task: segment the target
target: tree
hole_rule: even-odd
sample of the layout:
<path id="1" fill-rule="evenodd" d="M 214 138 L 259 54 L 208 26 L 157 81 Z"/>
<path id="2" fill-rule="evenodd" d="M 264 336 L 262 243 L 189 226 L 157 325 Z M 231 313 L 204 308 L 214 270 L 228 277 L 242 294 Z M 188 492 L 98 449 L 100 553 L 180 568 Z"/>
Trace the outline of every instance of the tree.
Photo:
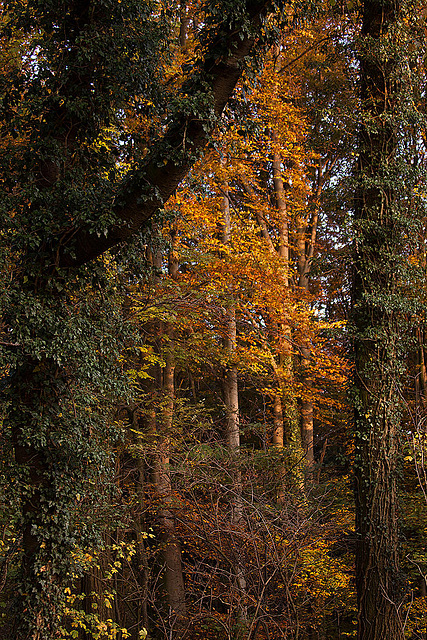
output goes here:
<path id="1" fill-rule="evenodd" d="M 359 612 L 358 640 L 403 639 L 405 634 L 402 610 L 406 594 L 399 564 L 398 493 L 397 485 L 399 449 L 402 415 L 402 394 L 405 370 L 405 352 L 408 348 L 408 311 L 411 307 L 405 283 L 410 277 L 408 237 L 417 237 L 419 211 L 414 190 L 417 178 L 408 151 L 408 138 L 417 105 L 416 81 L 412 73 L 413 66 L 406 43 L 409 36 L 405 29 L 407 24 L 411 25 L 411 39 L 417 42 L 415 20 L 412 7 L 403 3 L 366 0 L 364 4 L 362 35 L 359 52 L 361 80 L 361 117 L 359 138 L 360 148 L 357 169 L 357 186 L 354 217 L 355 239 L 354 258 L 353 309 L 355 364 L 355 433 L 356 525 L 358 540 L 356 559 L 356 576 Z"/>
<path id="2" fill-rule="evenodd" d="M 203 148 L 241 74 L 244 63 L 259 42 L 270 3 L 261 1 L 233 2 L 219 8 L 213 1 L 205 4 L 198 51 L 190 71 L 168 86 L 161 84 L 169 53 L 167 41 L 174 23 L 158 4 L 131 0 L 108 7 L 102 2 L 76 2 L 68 3 L 7 2 L 3 6 L 2 40 L 10 51 L 18 33 L 20 38 L 10 71 L 2 76 L 4 95 L 2 118 L 6 147 L 2 165 L 2 184 L 7 195 L 3 202 L 4 348 L 9 375 L 7 423 L 22 487 L 23 572 L 16 621 L 15 638 L 53 639 L 61 617 L 64 581 L 68 579 L 73 546 L 79 533 L 75 523 L 75 506 L 87 491 L 87 471 L 100 466 L 100 451 L 94 446 L 106 438 L 100 397 L 121 393 L 112 381 L 120 379 L 118 351 L 109 347 L 121 321 L 114 311 L 108 320 L 100 311 L 105 300 L 107 258 L 96 259 L 117 244 L 129 240 L 168 199 Z M 129 110 L 138 116 L 135 131 L 130 130 Z"/>

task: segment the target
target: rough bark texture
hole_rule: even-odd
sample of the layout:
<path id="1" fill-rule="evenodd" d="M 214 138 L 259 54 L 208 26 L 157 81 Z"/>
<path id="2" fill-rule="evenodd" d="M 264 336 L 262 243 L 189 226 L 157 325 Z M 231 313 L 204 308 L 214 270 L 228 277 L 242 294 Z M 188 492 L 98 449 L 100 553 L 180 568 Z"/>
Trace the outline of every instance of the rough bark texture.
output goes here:
<path id="1" fill-rule="evenodd" d="M 396 154 L 396 138 L 391 119 L 396 85 L 392 77 L 394 60 L 391 54 L 385 64 L 376 54 L 380 46 L 379 42 L 397 21 L 399 9 L 396 2 L 369 0 L 364 3 L 362 50 L 360 56 L 362 83 L 362 105 L 367 115 L 360 128 L 360 153 L 358 170 L 360 185 L 355 204 L 356 247 L 353 298 L 353 318 L 355 326 L 356 412 L 355 457 L 357 550 L 356 557 L 356 578 L 358 601 L 358 640 L 403 640 L 404 634 L 401 607 L 404 595 L 399 574 L 396 467 L 400 414 L 400 401 L 399 342 L 402 329 L 392 298 L 385 304 L 385 296 L 398 295 L 398 283 L 394 265 L 401 249 L 402 233 L 394 205 L 395 195 L 389 176 Z"/>

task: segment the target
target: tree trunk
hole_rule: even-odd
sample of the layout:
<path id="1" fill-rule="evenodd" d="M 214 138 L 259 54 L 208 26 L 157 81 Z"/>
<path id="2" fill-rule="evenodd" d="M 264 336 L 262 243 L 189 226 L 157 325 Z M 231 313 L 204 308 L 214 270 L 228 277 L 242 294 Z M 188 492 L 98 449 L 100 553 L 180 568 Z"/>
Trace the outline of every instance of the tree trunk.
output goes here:
<path id="1" fill-rule="evenodd" d="M 240 467 L 240 434 L 239 411 L 238 382 L 238 370 L 236 360 L 237 332 L 235 307 L 232 302 L 225 315 L 226 335 L 224 342 L 228 360 L 228 364 L 225 369 L 223 382 L 226 413 L 226 440 L 231 459 L 231 523 L 233 528 L 239 529 L 244 525 L 243 516 L 242 483 L 242 475 Z M 235 549 L 234 577 L 236 585 L 236 609 L 238 622 L 245 625 L 247 621 L 246 594 L 246 581 L 243 561 L 239 544 L 239 535 Z M 224 190 L 225 194 L 222 201 L 223 227 L 222 240 L 224 244 L 229 244 L 231 239 L 231 230 L 230 207 L 228 192 L 228 185 Z"/>
<path id="2" fill-rule="evenodd" d="M 397 265 L 405 245 L 404 212 L 398 210 L 394 182 L 390 178 L 396 171 L 397 141 L 393 121 L 397 88 L 394 76 L 398 55 L 389 51 L 386 58 L 380 56 L 381 47 L 391 47 L 386 36 L 398 19 L 398 5 L 393 1 L 365 0 L 364 7 L 361 51 L 360 55 L 362 108 L 366 116 L 360 127 L 360 151 L 358 165 L 359 186 L 355 203 L 355 267 L 353 291 L 353 307 L 356 399 L 355 404 L 355 474 L 357 547 L 356 558 L 356 579 L 358 603 L 358 640 L 404 640 L 404 630 L 400 613 L 404 597 L 403 587 L 399 571 L 398 545 L 397 464 L 399 430 L 401 413 L 402 359 L 402 335 L 404 328 L 399 297 L 399 279 Z"/>
<path id="3" fill-rule="evenodd" d="M 182 0 L 180 4 L 180 19 L 179 40 L 182 53 L 185 52 L 187 44 L 187 33 L 188 27 L 191 21 L 190 14 L 189 16 L 187 5 L 187 0 Z"/>
<path id="4" fill-rule="evenodd" d="M 294 391 L 294 365 L 291 345 L 292 341 L 292 330 L 286 319 L 287 311 L 284 304 L 283 313 L 283 321 L 278 325 L 279 343 L 279 366 L 282 371 L 281 379 L 282 395 L 281 393 L 282 412 L 284 424 L 283 432 L 284 444 L 288 450 L 287 470 L 282 469 L 280 474 L 284 479 L 287 474 L 290 481 L 290 489 L 304 492 L 302 468 L 304 457 L 301 440 L 301 433 L 296 395 Z M 272 137 L 273 143 L 276 147 L 273 152 L 272 168 L 274 191 L 279 219 L 279 244 L 277 250 L 278 256 L 283 260 L 286 272 L 289 273 L 290 263 L 289 224 L 284 184 L 282 174 L 282 159 L 277 148 L 278 142 L 277 132 L 273 130 Z M 290 279 L 288 274 L 285 278 L 285 288 L 290 289 Z M 285 489 L 283 486 L 279 493 L 278 497 L 284 494 Z"/>
<path id="5" fill-rule="evenodd" d="M 56 364 L 47 359 L 39 361 L 29 359 L 13 374 L 15 387 L 20 390 L 9 410 L 16 462 L 20 469 L 19 475 L 22 483 L 22 539 L 21 590 L 17 595 L 14 637 L 18 640 L 42 640 L 51 636 L 62 617 L 62 590 L 67 579 L 68 561 L 61 554 L 71 553 L 75 542 L 70 524 L 85 470 L 80 470 L 71 464 L 69 442 L 61 439 L 61 429 L 59 416 L 55 433 L 47 417 L 58 411 L 57 392 L 64 389 L 65 375 Z M 65 392 L 62 399 L 64 407 L 69 398 Z"/>
<path id="6" fill-rule="evenodd" d="M 244 60 L 250 55 L 269 4 L 265 2 L 246 2 L 237 17 L 232 6 L 218 25 L 218 36 L 210 37 L 195 71 L 182 88 L 182 96 L 206 96 L 206 114 L 202 114 L 197 105 L 190 113 L 186 107 L 165 122 L 163 140 L 151 146 L 151 162 L 141 149 L 143 158 L 130 179 L 114 184 L 108 199 L 108 210 L 116 209 L 118 216 L 116 222 L 103 234 L 100 226 L 107 208 L 107 199 L 91 200 L 94 214 L 81 215 L 88 205 L 61 190 L 61 204 L 55 191 L 39 200 L 43 204 L 35 217 L 29 203 L 36 192 L 53 187 L 60 178 L 82 194 L 96 185 L 88 175 L 88 150 L 123 103 L 131 84 L 124 78 L 123 99 L 111 97 L 107 68 L 114 65 L 116 50 L 112 51 L 107 67 L 100 62 L 99 55 L 87 46 L 87 35 L 114 33 L 124 28 L 125 21 L 108 23 L 111 11 L 101 4 L 69 2 L 65 13 L 53 3 L 37 3 L 27 17 L 11 5 L 11 35 L 3 34 L 5 39 L 15 43 L 18 33 L 23 46 L 29 33 L 37 33 L 41 40 L 36 55 L 43 57 L 42 67 L 50 72 L 37 91 L 33 91 L 40 69 L 36 62 L 19 75 L 26 107 L 21 111 L 23 138 L 28 145 L 9 166 L 21 167 L 15 180 L 16 193 L 23 193 L 21 201 L 14 200 L 9 213 L 22 223 L 11 244 L 2 247 L 11 260 L 11 273 L 16 266 L 14 295 L 5 298 L 7 309 L 4 319 L 11 336 L 21 336 L 24 317 L 26 343 L 17 345 L 16 370 L 10 380 L 12 387 L 9 419 L 19 474 L 28 476 L 22 481 L 23 577 L 20 585 L 16 637 L 34 640 L 57 637 L 64 585 L 72 568 L 73 537 L 70 524 L 81 483 L 73 480 L 86 472 L 91 456 L 84 460 L 72 454 L 89 447 L 91 421 L 78 413 L 71 400 L 68 421 L 57 410 L 69 401 L 68 389 L 78 368 L 75 362 L 69 362 L 58 376 L 54 362 L 39 362 L 44 353 L 52 354 L 57 336 L 53 327 L 39 327 L 43 321 L 32 302 L 51 307 L 60 299 L 63 305 L 55 320 L 59 326 L 65 315 L 74 313 L 75 301 L 67 308 L 67 286 L 74 287 L 73 267 L 87 263 L 119 243 L 130 239 L 168 199 L 185 176 L 209 138 L 209 134 L 228 101 L 242 73 Z M 26 300 L 27 316 L 22 310 L 22 298 L 32 278 L 50 283 L 53 293 L 45 286 Z M 81 273 L 77 292 L 94 284 L 89 270 L 85 286 Z M 98 178 L 105 184 L 107 165 L 100 163 Z M 39 149 L 40 175 L 35 177 L 35 149 Z M 15 91 L 15 69 L 7 101 Z M 130 47 L 138 45 L 129 28 Z M 99 346 L 94 338 L 90 348 L 95 354 Z M 118 195 L 115 204 L 109 201 L 113 192 Z M 32 196 L 26 190 L 29 177 Z M 29 52 L 22 47 L 23 61 Z M 61 359 L 59 347 L 54 357 Z M 51 33 L 56 33 L 54 47 Z"/>
<path id="7" fill-rule="evenodd" d="M 316 240 L 318 220 L 320 196 L 323 182 L 321 176 L 321 169 L 319 168 L 317 188 L 315 194 L 314 210 L 311 217 L 309 230 L 307 223 L 301 220 L 298 226 L 297 232 L 298 274 L 298 286 L 309 292 L 309 278 Z M 306 344 L 301 351 L 301 376 L 303 384 L 307 391 L 306 395 L 301 400 L 300 412 L 301 414 L 301 432 L 302 446 L 305 456 L 307 480 L 312 480 L 313 476 L 314 458 L 314 434 L 313 421 L 314 417 L 313 402 L 308 396 L 310 395 L 311 383 L 308 373 L 310 365 L 310 350 Z"/>
<path id="8" fill-rule="evenodd" d="M 416 388 L 416 395 L 417 407 L 422 416 L 427 408 L 427 373 L 425 353 L 425 334 L 423 326 L 417 329 L 417 343 L 418 347 L 417 352 L 418 357 L 417 360 L 418 369 L 415 380 Z"/>
<path id="9" fill-rule="evenodd" d="M 163 558 L 165 566 L 165 584 L 168 604 L 175 615 L 181 620 L 186 614 L 185 592 L 181 558 L 181 544 L 176 534 L 173 506 L 172 486 L 170 472 L 170 460 L 171 436 L 174 402 L 174 367 L 171 354 L 166 355 L 166 365 L 163 373 L 164 379 L 164 399 L 165 405 L 162 411 L 162 429 L 164 434 L 159 445 L 159 451 L 156 456 L 154 475 L 155 488 L 161 505 L 158 515 L 163 545 Z"/>
<path id="10" fill-rule="evenodd" d="M 175 368 L 173 356 L 173 328 L 167 323 L 162 323 L 159 329 L 160 337 L 167 336 L 167 350 L 164 355 L 166 364 L 162 371 L 156 364 L 158 382 L 161 399 L 161 404 L 156 413 L 156 430 L 159 434 L 153 459 L 152 481 L 157 504 L 156 518 L 161 542 L 161 556 L 164 569 L 164 584 L 167 604 L 169 608 L 169 628 L 174 637 L 179 637 L 186 612 L 185 593 L 181 554 L 181 544 L 176 534 L 175 517 L 173 511 L 173 494 L 170 469 L 171 437 L 175 398 Z M 169 273 L 175 278 L 178 270 L 178 262 L 175 250 L 174 236 L 172 234 L 172 247 L 168 257 Z M 161 259 L 160 252 L 153 253 L 153 265 L 159 272 L 161 267 Z"/>
<path id="11" fill-rule="evenodd" d="M 314 456 L 314 418 L 313 403 L 311 399 L 306 399 L 302 398 L 300 409 L 301 417 L 301 431 L 302 447 L 305 458 L 307 477 L 309 480 L 313 478 Z M 309 352 L 307 349 L 302 349 L 302 354 L 301 363 L 303 371 L 310 365 Z M 308 388 L 310 383 L 306 378 L 305 383 Z"/>
<path id="12" fill-rule="evenodd" d="M 279 216 L 279 245 L 277 251 L 278 255 L 282 258 L 286 266 L 287 273 L 289 271 L 290 257 L 289 232 L 289 224 L 286 201 L 286 197 L 282 174 L 282 159 L 277 148 L 278 142 L 278 136 L 276 131 L 272 132 L 272 140 L 276 148 L 273 152 L 272 166 L 274 193 L 276 201 L 276 205 Z M 286 276 L 285 282 L 288 289 L 289 287 L 289 276 Z"/>
<path id="13" fill-rule="evenodd" d="M 136 543 L 136 551 L 134 560 L 135 574 L 138 587 L 138 600 L 135 612 L 136 626 L 133 620 L 131 640 L 138 640 L 139 636 L 139 632 L 143 629 L 149 631 L 148 610 L 148 596 L 150 573 L 145 540 L 145 535 L 147 531 L 147 526 L 145 518 L 146 508 L 145 491 L 146 493 L 145 480 L 146 472 L 143 451 L 144 447 L 142 435 L 144 431 L 148 433 L 154 429 L 145 424 L 138 416 L 136 409 L 132 410 L 132 428 L 133 442 L 135 449 L 134 457 L 135 461 L 135 489 L 137 497 L 136 508 L 134 514 L 134 524 Z"/>

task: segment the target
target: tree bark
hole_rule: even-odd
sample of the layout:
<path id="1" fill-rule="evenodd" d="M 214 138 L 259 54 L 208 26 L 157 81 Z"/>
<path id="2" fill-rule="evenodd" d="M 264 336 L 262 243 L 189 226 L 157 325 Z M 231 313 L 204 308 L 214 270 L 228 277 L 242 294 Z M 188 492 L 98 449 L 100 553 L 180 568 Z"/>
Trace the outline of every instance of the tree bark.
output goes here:
<path id="1" fill-rule="evenodd" d="M 182 0 L 180 4 L 180 19 L 179 40 L 182 53 L 185 52 L 187 44 L 187 30 L 189 25 L 191 21 L 190 15 L 188 13 L 187 0 Z"/>
<path id="2" fill-rule="evenodd" d="M 62 589 L 67 578 L 67 563 L 58 552 L 58 547 L 71 555 L 73 544 L 70 528 L 72 507 L 75 503 L 81 476 L 69 460 L 70 450 L 67 442 L 62 442 L 60 436 L 47 426 L 45 416 L 57 408 L 57 392 L 63 390 L 66 377 L 56 364 L 45 358 L 40 362 L 30 359 L 14 372 L 13 381 L 19 391 L 9 412 L 16 463 L 21 470 L 22 494 L 22 536 L 21 587 L 24 597 L 18 599 L 15 619 L 14 640 L 43 640 L 53 634 L 62 614 Z M 60 478 L 67 474 L 76 479 L 75 488 L 66 487 L 67 491 L 63 494 Z M 69 400 L 64 393 L 63 402 Z M 56 459 L 53 468 L 51 460 Z"/>
<path id="3" fill-rule="evenodd" d="M 358 603 L 358 640 L 404 640 L 404 630 L 400 612 L 405 597 L 399 570 L 398 545 L 397 460 L 401 407 L 400 392 L 402 381 L 400 358 L 403 327 L 399 307 L 394 306 L 399 293 L 396 265 L 406 241 L 403 226 L 397 210 L 395 187 L 389 178 L 396 169 L 397 140 L 393 122 L 397 86 L 394 75 L 397 56 L 390 52 L 385 61 L 377 53 L 383 45 L 386 49 L 392 45 L 387 40 L 388 33 L 398 20 L 399 6 L 393 1 L 365 0 L 360 58 L 362 108 L 367 115 L 361 124 L 358 169 L 359 186 L 355 202 L 355 248 L 353 298 L 356 403 L 355 408 L 355 475 L 357 547 L 356 558 L 356 579 Z"/>
<path id="4" fill-rule="evenodd" d="M 424 327 L 419 327 L 417 330 L 417 370 L 415 379 L 416 391 L 416 397 L 417 407 L 422 416 L 427 407 L 427 371 L 425 353 L 425 334 Z"/>
<path id="5" fill-rule="evenodd" d="M 225 369 L 223 382 L 226 413 L 226 440 L 231 459 L 231 526 L 237 530 L 244 526 L 243 515 L 242 484 L 242 474 L 240 466 L 240 431 L 238 381 L 238 369 L 236 361 L 237 336 L 236 313 L 235 306 L 232 302 L 225 314 L 226 334 L 224 344 L 227 355 L 229 361 Z M 246 591 L 247 587 L 243 560 L 239 546 L 239 535 L 237 541 L 235 552 L 234 577 L 236 584 L 236 608 L 238 621 L 243 624 L 247 623 Z M 231 238 L 231 229 L 230 206 L 227 184 L 224 189 L 224 196 L 222 200 L 223 227 L 222 240 L 224 245 L 230 244 Z"/>
<path id="6" fill-rule="evenodd" d="M 290 480 L 290 488 L 304 491 L 302 468 L 304 457 L 302 445 L 296 394 L 294 392 L 294 365 L 291 345 L 292 341 L 292 328 L 286 320 L 287 310 L 284 304 L 283 311 L 283 320 L 278 324 L 279 346 L 279 365 L 282 372 L 280 379 L 282 394 L 281 393 L 282 413 L 284 423 L 283 434 L 283 444 L 288 447 L 287 469 L 281 469 L 280 474 L 284 479 L 287 474 Z M 286 201 L 286 196 L 282 174 L 282 159 L 278 149 L 278 132 L 272 131 L 272 141 L 275 147 L 273 151 L 272 173 L 276 205 L 279 216 L 279 241 L 276 254 L 282 259 L 286 271 L 285 282 L 286 289 L 290 290 L 291 282 L 289 276 L 290 263 L 289 222 Z M 278 498 L 284 495 L 285 488 L 283 486 L 279 493 Z"/>
<path id="7" fill-rule="evenodd" d="M 168 614 L 170 631 L 174 637 L 179 637 L 186 611 L 185 593 L 181 554 L 181 543 L 176 534 L 176 528 L 173 504 L 173 491 L 170 470 L 172 442 L 172 432 L 175 398 L 175 367 L 173 355 L 173 329 L 170 324 L 161 322 L 158 328 L 159 338 L 167 337 L 167 347 L 164 355 L 165 365 L 163 369 L 156 365 L 158 386 L 157 391 L 161 404 L 154 413 L 155 432 L 159 434 L 157 440 L 153 457 L 152 482 L 157 505 L 156 518 L 161 544 L 161 557 L 164 570 L 164 583 L 166 599 L 169 610 Z M 176 278 L 178 270 L 178 262 L 175 243 L 172 236 L 172 245 L 168 258 L 169 275 Z M 152 261 L 153 267 L 160 273 L 162 258 L 159 250 L 153 252 Z M 155 275 L 155 279 L 159 282 L 159 275 Z"/>
<path id="8" fill-rule="evenodd" d="M 136 448 L 135 459 L 137 506 L 134 521 L 136 544 L 137 545 L 135 557 L 136 575 L 140 591 L 136 611 L 136 626 L 132 640 L 139 638 L 139 632 L 143 629 L 149 631 L 148 610 L 148 595 L 150 572 L 145 541 L 146 525 L 145 517 L 146 507 L 145 493 L 146 489 L 145 484 L 145 465 L 143 455 L 143 445 L 140 431 L 142 427 L 138 418 L 136 409 L 132 413 L 133 439 Z"/>
<path id="9" fill-rule="evenodd" d="M 298 286 L 308 292 L 311 267 L 316 242 L 320 199 L 323 182 L 320 165 L 318 171 L 318 181 L 316 187 L 313 210 L 309 226 L 306 221 L 300 220 L 297 230 L 297 249 L 298 259 L 297 263 L 298 277 Z M 309 398 L 311 383 L 308 373 L 310 365 L 310 350 L 306 344 L 301 350 L 301 376 L 303 384 L 307 391 L 306 396 L 302 398 L 300 410 L 301 418 L 301 435 L 303 451 L 305 456 L 307 480 L 312 480 L 314 463 L 314 414 L 313 401 Z"/>

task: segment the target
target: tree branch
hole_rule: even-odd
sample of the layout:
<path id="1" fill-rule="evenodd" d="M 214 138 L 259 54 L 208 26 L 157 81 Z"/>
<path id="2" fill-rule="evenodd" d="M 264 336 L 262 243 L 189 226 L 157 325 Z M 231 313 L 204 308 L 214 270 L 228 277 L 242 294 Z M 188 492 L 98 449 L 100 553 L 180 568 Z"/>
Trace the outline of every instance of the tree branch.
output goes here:
<path id="1" fill-rule="evenodd" d="M 145 159 L 144 165 L 126 180 L 121 201 L 114 208 L 118 220 L 105 237 L 92 234 L 85 228 L 74 229 L 55 251 L 55 265 L 61 267 L 72 267 L 81 265 L 97 257 L 117 244 L 130 239 L 169 198 L 186 175 L 205 145 L 214 126 L 213 114 L 219 118 L 242 73 L 245 58 L 251 54 L 256 40 L 256 35 L 248 35 L 224 21 L 218 30 L 219 35 L 207 52 L 203 63 L 183 86 L 182 93 L 188 96 L 199 94 L 201 87 L 211 98 L 210 113 L 203 117 L 196 113 L 190 115 L 182 113 L 177 116 L 172 124 Z M 246 0 L 247 14 L 254 33 L 261 24 L 261 17 L 267 10 L 269 1 Z M 166 149 L 173 152 L 173 158 L 161 154 Z M 221 56 L 220 51 L 229 51 L 228 56 Z"/>

